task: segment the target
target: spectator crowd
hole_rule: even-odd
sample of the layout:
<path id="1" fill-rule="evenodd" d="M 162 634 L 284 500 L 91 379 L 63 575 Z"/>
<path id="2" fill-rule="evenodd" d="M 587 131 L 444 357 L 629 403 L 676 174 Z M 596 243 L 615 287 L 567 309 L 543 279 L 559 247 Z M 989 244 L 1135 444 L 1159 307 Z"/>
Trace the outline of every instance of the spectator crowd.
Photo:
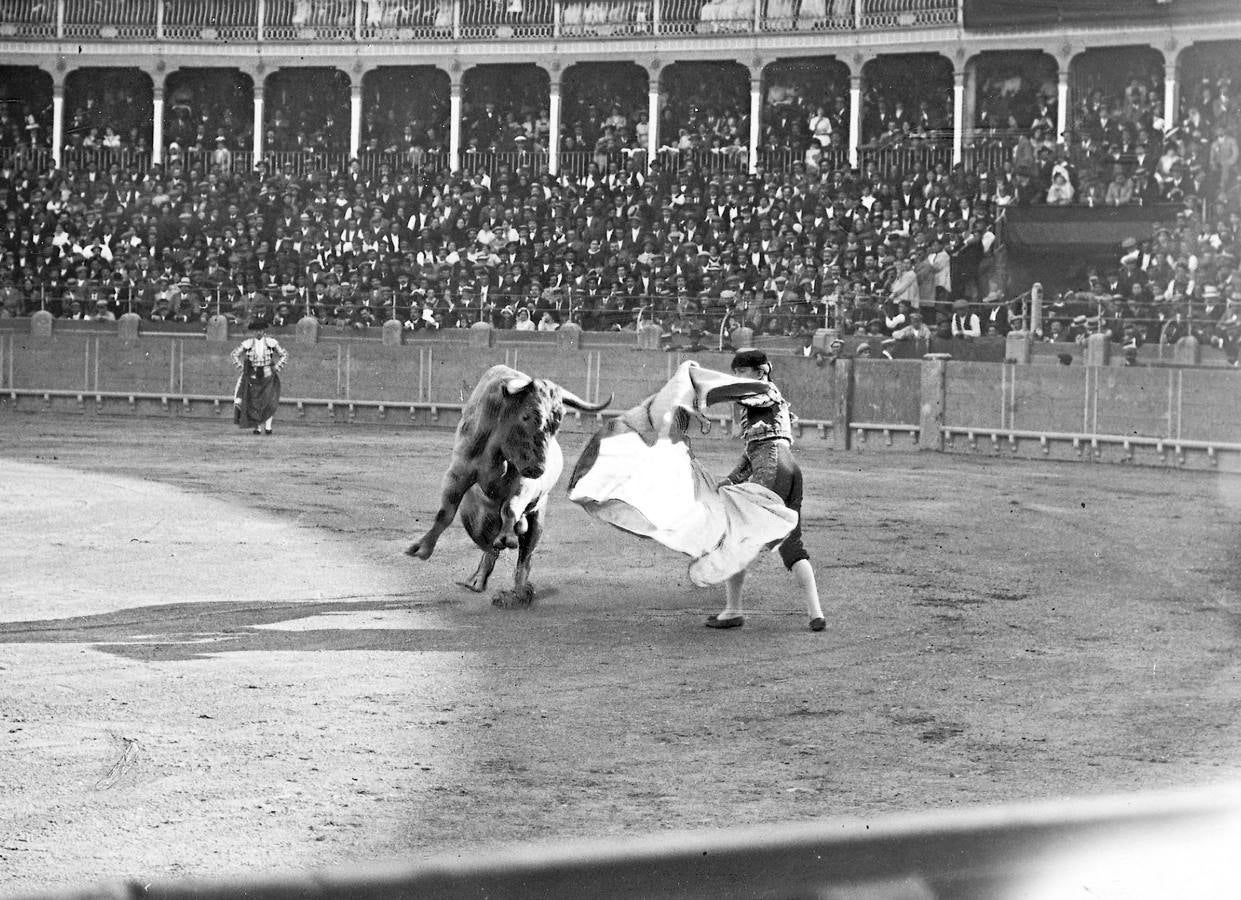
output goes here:
<path id="1" fill-rule="evenodd" d="M 5 153 L 0 185 L 4 198 L 0 316 L 18 316 L 42 308 L 64 318 L 109 318 L 132 310 L 144 319 L 194 322 L 218 313 L 240 322 L 261 315 L 278 326 L 311 315 L 326 324 L 363 329 L 396 317 L 409 329 L 460 327 L 484 320 L 504 329 L 552 330 L 571 320 L 592 331 L 658 324 L 673 344 L 694 342 L 745 325 L 759 334 L 799 335 L 824 326 L 896 340 L 932 334 L 1002 334 L 1024 322 L 1007 279 L 1003 222 L 1006 207 L 1034 204 L 1171 203 L 1169 219 L 1119 248 L 1115 264 L 1084 273 L 1081 285 L 1050 300 L 1041 329 L 1049 340 L 1072 340 L 1102 329 L 1130 346 L 1192 334 L 1237 356 L 1241 284 L 1236 268 L 1241 191 L 1231 71 L 1222 68 L 1185 93 L 1177 123 L 1161 121 L 1162 99 L 1138 77 L 1116 97 L 1092 91 L 1076 112 L 1074 140 L 1054 143 L 1039 108 L 1001 165 L 951 165 L 912 157 L 902 167 L 850 166 L 838 151 L 845 127 L 843 96 L 833 85 L 808 94 L 788 89 L 769 96 L 762 133 L 796 150 L 785 165 L 750 173 L 702 164 L 702 152 L 740 153 L 750 125 L 718 81 L 704 84 L 695 100 L 666 103 L 659 134 L 677 153 L 649 163 L 632 149 L 645 145 L 648 125 L 640 94 L 620 103 L 577 97 L 561 132 L 561 145 L 594 153 L 588 166 L 556 176 L 503 162 L 450 174 L 401 153 L 370 168 L 356 160 L 301 169 L 271 161 L 235 166 L 230 150 L 234 133 L 211 135 L 238 114 L 229 104 L 170 103 L 176 128 L 203 146 L 224 135 L 226 146 L 198 154 L 170 153 L 165 165 L 136 165 L 85 152 L 68 152 L 60 169 L 40 164 L 36 155 Z M 547 143 L 546 109 L 508 100 L 505 113 L 493 102 L 474 103 L 463 131 L 476 148 Z M 319 106 L 313 122 L 276 110 L 269 120 L 275 138 L 322 146 L 341 139 L 342 126 Z M 942 127 L 942 108 L 925 97 L 897 124 L 867 122 L 864 133 L 929 133 Z M 435 101 L 419 107 L 418 131 L 435 134 Z M 371 117 L 367 128 L 394 141 L 393 117 Z M 20 123 L 6 120 L 4 134 L 22 138 Z M 889 100 L 874 99 L 879 120 Z"/>

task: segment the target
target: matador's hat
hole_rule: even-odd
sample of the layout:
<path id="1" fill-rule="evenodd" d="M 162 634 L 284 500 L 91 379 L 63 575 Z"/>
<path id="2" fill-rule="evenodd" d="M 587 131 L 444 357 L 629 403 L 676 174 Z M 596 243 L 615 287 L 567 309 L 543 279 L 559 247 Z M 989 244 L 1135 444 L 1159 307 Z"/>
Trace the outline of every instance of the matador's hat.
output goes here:
<path id="1" fill-rule="evenodd" d="M 735 369 L 740 368 L 759 368 L 770 363 L 765 352 L 759 349 L 745 348 L 737 351 L 732 360 L 731 364 L 731 368 Z"/>

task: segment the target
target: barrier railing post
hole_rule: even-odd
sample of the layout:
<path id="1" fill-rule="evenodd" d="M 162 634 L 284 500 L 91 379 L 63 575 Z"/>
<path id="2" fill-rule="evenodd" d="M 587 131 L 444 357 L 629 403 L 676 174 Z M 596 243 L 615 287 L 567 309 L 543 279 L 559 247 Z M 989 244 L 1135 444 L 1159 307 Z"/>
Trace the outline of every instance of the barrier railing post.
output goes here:
<path id="1" fill-rule="evenodd" d="M 1026 330 L 1009 332 L 1005 338 L 1005 361 L 1025 365 L 1030 364 L 1032 359 L 1032 348 L 1033 342 L 1031 334 Z"/>
<path id="2" fill-rule="evenodd" d="M 475 347 L 488 348 L 493 347 L 495 343 L 494 328 L 490 323 L 484 322 L 477 322 L 470 326 L 468 343 L 470 347 Z"/>
<path id="3" fill-rule="evenodd" d="M 1186 335 L 1178 340 L 1173 347 L 1173 362 L 1188 365 L 1199 365 L 1201 361 L 1201 347 L 1197 339 L 1192 335 Z"/>
<path id="4" fill-rule="evenodd" d="M 40 309 L 32 314 L 30 320 L 30 333 L 32 337 L 39 338 L 48 338 L 52 337 L 54 317 L 51 312 L 44 309 Z"/>
<path id="5" fill-rule="evenodd" d="M 404 330 L 402 322 L 394 317 L 384 322 L 382 326 L 381 338 L 383 346 L 401 346 L 404 342 Z"/>
<path id="6" fill-rule="evenodd" d="M 311 345 L 319 343 L 320 324 L 317 318 L 308 315 L 303 317 L 296 323 L 296 343 L 304 345 Z"/>
<path id="7" fill-rule="evenodd" d="M 117 321 L 117 335 L 123 341 L 136 341 L 139 337 L 142 319 L 138 314 L 131 311 L 121 315 Z"/>
<path id="8" fill-rule="evenodd" d="M 1110 361 L 1111 344 L 1106 334 L 1096 332 L 1087 336 L 1083 358 L 1083 363 L 1088 366 L 1107 366 Z"/>
<path id="9" fill-rule="evenodd" d="M 581 342 L 582 330 L 580 326 L 569 321 L 556 330 L 557 346 L 559 350 L 576 350 L 580 348 Z"/>
<path id="10" fill-rule="evenodd" d="M 229 327 L 227 317 L 217 312 L 208 318 L 206 328 L 206 340 L 210 342 L 227 342 L 229 339 Z"/>
<path id="11" fill-rule="evenodd" d="M 944 448 L 943 426 L 945 422 L 946 390 L 946 371 L 947 363 L 951 358 L 950 354 L 933 353 L 924 355 L 921 370 L 919 435 L 919 449 L 942 452 Z"/>
<path id="12" fill-rule="evenodd" d="M 843 358 L 835 360 L 833 380 L 835 419 L 832 431 L 832 447 L 837 450 L 848 450 L 851 444 L 849 425 L 852 417 L 852 410 L 855 374 L 855 361 L 851 358 Z"/>

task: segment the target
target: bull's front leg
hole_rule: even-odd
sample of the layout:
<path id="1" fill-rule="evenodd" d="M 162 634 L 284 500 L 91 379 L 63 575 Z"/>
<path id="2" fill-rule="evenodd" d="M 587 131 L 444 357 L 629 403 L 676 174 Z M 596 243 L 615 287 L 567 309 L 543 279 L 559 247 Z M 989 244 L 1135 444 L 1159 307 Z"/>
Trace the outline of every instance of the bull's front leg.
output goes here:
<path id="1" fill-rule="evenodd" d="M 511 608 L 528 606 L 533 602 L 535 591 L 529 580 L 532 556 L 541 536 L 543 528 L 543 509 L 535 509 L 524 517 L 524 528 L 519 531 L 518 544 L 518 557 L 515 569 L 513 590 L 499 591 L 493 599 L 493 605 L 504 608 Z"/>
<path id="2" fill-rule="evenodd" d="M 410 545 L 405 553 L 422 560 L 430 559 L 440 536 L 451 523 L 465 494 L 476 481 L 476 474 L 473 467 L 459 466 L 453 465 L 445 474 L 442 484 L 441 505 L 429 530 L 416 542 Z"/>

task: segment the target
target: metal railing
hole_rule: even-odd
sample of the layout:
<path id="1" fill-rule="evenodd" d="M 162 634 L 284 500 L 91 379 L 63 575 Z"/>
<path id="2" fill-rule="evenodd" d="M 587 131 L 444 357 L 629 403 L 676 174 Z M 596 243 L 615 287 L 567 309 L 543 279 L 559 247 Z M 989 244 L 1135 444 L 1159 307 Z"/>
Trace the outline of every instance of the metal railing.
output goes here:
<path id="1" fill-rule="evenodd" d="M 55 38 L 60 28 L 56 14 L 58 9 L 54 4 L 29 2 L 31 0 L 0 0 L 0 38 L 22 37 L 27 38 Z"/>
<path id="2" fill-rule="evenodd" d="M 263 25 L 263 38 L 269 41 L 337 42 L 354 40 L 356 36 L 358 4 L 355 0 L 266 0 L 265 6 L 267 17 Z"/>
<path id="3" fill-rule="evenodd" d="M 958 0 L 761 0 L 422 0 L 418 3 L 395 0 L 1 0 L 0 5 L 0 36 L 42 39 L 178 41 L 332 42 L 545 39 L 560 37 L 609 38 L 643 35 L 693 35 L 884 30 L 952 25 L 960 21 Z"/>
<path id="4" fill-rule="evenodd" d="M 159 0 L 58 0 L 63 4 L 63 37 L 87 40 L 123 40 L 152 39 L 157 37 L 157 22 L 162 12 Z"/>
<path id="5" fill-rule="evenodd" d="M 399 41 L 452 39 L 455 33 L 454 4 L 447 0 L 423 0 L 417 3 L 409 3 L 398 0 L 367 0 L 361 20 L 360 39 L 366 41 Z"/>
<path id="6" fill-rule="evenodd" d="M 912 172 L 919 164 L 926 170 L 933 170 L 936 165 L 953 166 L 953 149 L 950 136 L 947 140 L 940 138 L 908 144 L 885 146 L 859 147 L 859 164 L 864 171 L 872 167 L 886 181 L 901 177 L 905 173 Z"/>
<path id="7" fill-rule="evenodd" d="M 558 6 L 560 13 L 559 34 L 566 37 L 612 37 L 651 34 L 653 27 L 653 16 L 657 0 L 566 0 Z"/>
<path id="8" fill-rule="evenodd" d="M 941 0 L 860 0 L 857 27 L 861 29 L 891 29 L 951 25 L 957 23 L 957 10 L 948 8 Z"/>
<path id="9" fill-rule="evenodd" d="M 163 39 L 171 41 L 214 41 L 229 42 L 258 40 L 260 26 L 258 5 L 254 2 L 240 2 L 236 0 L 200 0 L 194 3 L 170 3 L 165 5 L 161 34 Z"/>

